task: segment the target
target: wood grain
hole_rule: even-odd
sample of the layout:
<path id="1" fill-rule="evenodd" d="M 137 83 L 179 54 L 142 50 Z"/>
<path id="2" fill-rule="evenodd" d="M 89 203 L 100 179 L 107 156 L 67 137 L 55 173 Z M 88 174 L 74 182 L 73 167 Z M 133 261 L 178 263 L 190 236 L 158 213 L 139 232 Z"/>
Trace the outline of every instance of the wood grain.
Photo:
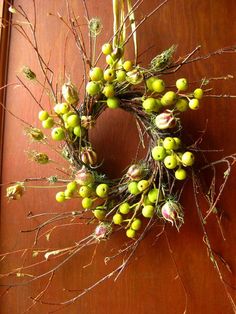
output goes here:
<path id="1" fill-rule="evenodd" d="M 167 240 L 164 236 L 155 241 L 159 229 L 152 231 L 139 247 L 136 257 L 115 283 L 111 279 L 95 289 L 76 303 L 57 313 L 104 314 L 132 313 L 143 314 L 182 314 L 185 307 L 185 289 L 187 296 L 187 314 L 229 314 L 233 312 L 221 283 L 208 256 L 196 210 L 193 201 L 192 187 L 188 185 L 182 199 L 185 212 L 185 223 L 180 232 L 168 226 L 168 241 L 174 254 L 170 254 Z M 170 0 L 167 4 L 140 27 L 138 35 L 140 60 L 146 66 L 154 56 L 174 44 L 178 44 L 177 58 L 191 51 L 198 45 L 202 46 L 201 55 L 235 43 L 236 33 L 236 13 L 234 0 Z M 138 139 L 136 126 L 133 118 L 120 110 L 114 111 L 107 110 L 99 120 L 91 135 L 92 142 L 101 159 L 105 159 L 103 169 L 112 177 L 117 177 L 133 159 L 137 149 Z M 58 212 L 79 208 L 80 204 L 74 202 L 61 205 L 55 204 L 54 197 L 55 189 L 50 190 L 31 190 L 18 202 L 8 202 L 2 196 L 1 205 L 1 251 L 14 250 L 32 245 L 33 236 L 19 232 L 37 225 L 39 220 L 30 221 L 25 217 L 29 211 L 39 213 L 47 211 Z M 187 131 L 186 140 L 190 142 L 189 133 L 196 139 L 204 128 L 208 118 L 207 131 L 201 147 L 219 149 L 225 148 L 223 152 L 209 154 L 209 160 L 214 160 L 221 156 L 235 152 L 236 108 L 234 99 L 215 99 L 205 98 L 201 111 L 185 113 L 184 122 Z M 54 11 L 66 15 L 65 2 L 60 0 L 37 0 L 38 37 L 42 53 L 55 71 L 55 77 L 59 79 L 62 75 L 64 58 L 66 62 L 66 72 L 78 85 L 82 78 L 82 65 L 77 52 L 70 38 L 64 55 L 64 44 L 67 32 L 58 19 L 47 14 Z M 112 249 L 120 246 L 125 239 L 125 235 L 113 235 L 110 241 L 101 243 L 97 251 L 96 258 L 91 266 L 82 268 L 92 260 L 93 248 L 84 250 L 57 273 L 49 292 L 43 298 L 47 301 L 57 302 L 74 295 L 75 291 L 86 288 L 111 270 L 117 262 L 104 266 L 104 257 L 113 253 Z M 23 179 L 26 175 L 32 177 L 54 174 L 50 166 L 37 167 L 27 159 L 24 152 L 33 149 L 41 149 L 36 145 L 30 145 L 22 130 L 22 124 L 6 113 L 5 124 L 3 166 L 2 182 L 6 182 Z M 206 225 L 214 250 L 223 256 L 232 268 L 232 275 L 220 264 L 226 282 L 235 287 L 236 250 L 235 241 L 236 234 L 235 191 L 236 178 L 234 170 L 219 204 L 220 209 L 224 212 L 222 223 L 226 241 L 222 239 L 215 217 L 211 217 Z M 168 83 L 173 84 L 176 78 L 184 76 L 192 80 L 199 80 L 204 77 L 213 77 L 236 73 L 236 54 L 225 54 L 184 67 L 177 73 L 165 77 Z M 28 65 L 38 74 L 39 69 L 34 53 L 14 29 L 11 38 L 10 61 L 8 69 L 8 82 L 17 82 L 16 77 L 23 65 Z M 0 312 L 4 314 L 11 313 L 23 313 L 31 303 L 29 296 L 36 296 L 47 282 L 43 279 L 30 285 L 12 289 L 1 298 Z M 38 126 L 37 116 L 38 108 L 23 88 L 8 88 L 6 104 L 7 108 L 26 121 Z M 98 41 L 98 45 L 108 40 L 112 32 L 111 0 L 87 0 L 90 16 L 100 16 L 104 26 L 104 30 Z M 49 245 L 56 248 L 70 245 L 93 230 L 91 226 L 75 225 L 71 228 L 58 230 L 52 237 Z M 217 94 L 236 94 L 235 79 L 230 81 L 217 81 L 212 84 Z M 146 0 L 137 12 L 137 18 L 141 19 L 161 1 Z M 1 272 L 9 270 L 18 264 L 20 255 L 1 265 Z M 48 313 L 56 307 L 37 304 L 30 313 Z M 15 0 L 15 5 L 22 4 L 29 14 L 33 15 L 31 1 L 25 0 Z M 82 2 L 73 0 L 73 4 L 83 22 L 84 13 Z M 37 98 L 41 92 L 36 85 L 31 84 L 31 89 Z M 132 57 L 132 47 L 131 42 L 127 57 Z M 45 96 L 45 109 L 51 105 Z M 236 297 L 234 289 L 229 290 L 236 301 Z M 38 271 L 44 272 L 47 268 L 43 266 Z M 222 179 L 222 167 L 218 179 Z M 47 245 L 46 241 L 42 241 L 42 246 Z M 67 293 L 63 289 L 73 291 Z M 45 146 L 45 152 L 49 151 Z"/>

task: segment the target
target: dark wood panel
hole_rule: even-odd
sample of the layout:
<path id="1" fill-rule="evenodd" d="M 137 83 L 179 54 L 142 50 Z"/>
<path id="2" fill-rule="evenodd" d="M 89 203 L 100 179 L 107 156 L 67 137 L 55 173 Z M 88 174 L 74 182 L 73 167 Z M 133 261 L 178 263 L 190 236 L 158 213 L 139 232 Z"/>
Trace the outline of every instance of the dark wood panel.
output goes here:
<path id="1" fill-rule="evenodd" d="M 187 312 L 193 314 L 206 313 L 229 314 L 233 312 L 224 290 L 208 256 L 197 214 L 193 202 L 192 187 L 188 186 L 183 196 L 185 215 L 185 224 L 179 233 L 168 226 L 168 237 L 173 253 L 172 258 L 169 251 L 167 239 L 163 237 L 155 242 L 155 237 L 159 230 L 154 230 L 142 243 L 135 258 L 117 282 L 108 281 L 85 296 L 78 302 L 58 313 L 79 313 L 83 314 L 114 313 L 148 313 L 172 314 L 183 313 L 185 305 L 185 295 L 183 287 L 177 276 L 176 264 L 186 290 L 188 303 Z M 145 52 L 140 59 L 144 65 L 155 55 L 173 44 L 178 44 L 177 56 L 185 54 L 201 44 L 203 53 L 234 44 L 236 36 L 236 23 L 235 0 L 210 0 L 170 0 L 163 8 L 148 20 L 139 30 L 139 53 Z M 120 110 L 113 112 L 107 110 L 99 120 L 91 135 L 92 141 L 101 159 L 105 158 L 104 169 L 108 174 L 114 177 L 118 176 L 134 157 L 138 140 L 136 126 L 132 118 Z M 81 204 L 73 203 L 59 206 L 54 201 L 54 190 L 31 190 L 18 202 L 9 203 L 2 197 L 1 222 L 1 251 L 12 250 L 31 245 L 33 237 L 19 232 L 37 224 L 38 220 L 30 221 L 25 218 L 29 211 L 36 213 L 44 212 L 49 210 L 58 212 L 78 208 Z M 185 113 L 184 125 L 197 137 L 200 131 L 204 129 L 208 118 L 207 138 L 202 147 L 225 148 L 223 153 L 209 155 L 210 160 L 235 152 L 236 108 L 234 99 L 210 99 L 206 98 L 202 109 L 196 113 Z M 112 247 L 119 247 L 125 239 L 125 235 L 114 235 L 109 242 L 102 243 L 97 251 L 96 258 L 91 266 L 82 268 L 92 260 L 93 248 L 87 249 L 70 261 L 56 276 L 46 300 L 57 302 L 73 294 L 62 289 L 81 289 L 86 288 L 114 267 L 116 262 L 104 267 L 104 256 L 111 254 Z M 8 182 L 24 178 L 26 174 L 30 177 L 54 174 L 49 166 L 37 167 L 28 161 L 24 152 L 38 146 L 29 145 L 26 137 L 22 136 L 22 124 L 6 113 L 5 124 L 3 171 L 3 181 Z M 67 32 L 58 20 L 46 13 L 53 12 L 65 13 L 65 1 L 53 0 L 46 1 L 37 0 L 38 35 L 41 51 L 55 71 L 55 76 L 59 78 L 63 70 L 64 50 L 64 43 Z M 214 249 L 222 255 L 232 268 L 233 274 L 228 273 L 221 264 L 221 268 L 227 282 L 235 286 L 235 254 L 236 220 L 235 209 L 235 170 L 219 203 L 225 214 L 222 220 L 226 241 L 223 241 L 215 218 L 211 218 L 206 226 Z M 214 57 L 198 63 L 184 67 L 177 73 L 166 78 L 169 83 L 174 82 L 177 77 L 184 76 L 192 80 L 229 74 L 236 75 L 236 54 L 228 54 Z M 37 74 L 39 69 L 33 52 L 17 33 L 13 30 L 11 40 L 10 62 L 8 72 L 9 82 L 16 82 L 16 76 L 23 65 L 29 65 Z M 1 300 L 1 313 L 22 313 L 30 304 L 29 296 L 36 296 L 47 282 L 43 280 L 30 286 L 11 289 Z M 38 108 L 23 89 L 19 87 L 8 88 L 7 107 L 23 119 L 39 126 L 37 119 Z M 98 40 L 99 45 L 110 37 L 112 28 L 111 1 L 106 0 L 94 1 L 87 1 L 92 16 L 101 16 L 105 30 Z M 76 225 L 65 231 L 61 230 L 55 233 L 51 240 L 52 247 L 68 246 L 90 232 L 93 227 Z M 67 72 L 78 85 L 82 78 L 82 65 L 70 39 L 66 54 Z M 236 93 L 235 80 L 230 81 L 217 81 L 213 84 L 217 93 Z M 146 0 L 137 13 L 139 19 L 153 9 L 160 1 L 152 1 Z M 52 308 L 48 306 L 39 304 L 32 309 L 32 313 L 48 313 Z M 1 267 L 2 272 L 17 265 L 18 259 L 13 259 Z M 32 15 L 32 6 L 30 1 L 16 1 L 15 5 L 22 3 L 28 12 Z M 72 1 L 82 19 L 84 15 L 82 2 Z M 34 94 L 39 97 L 40 92 L 36 85 L 30 84 Z M 45 108 L 49 107 L 49 101 L 45 96 Z M 126 56 L 132 56 L 132 46 Z M 235 299 L 235 291 L 230 290 Z M 40 271 L 47 269 L 43 266 Z"/>

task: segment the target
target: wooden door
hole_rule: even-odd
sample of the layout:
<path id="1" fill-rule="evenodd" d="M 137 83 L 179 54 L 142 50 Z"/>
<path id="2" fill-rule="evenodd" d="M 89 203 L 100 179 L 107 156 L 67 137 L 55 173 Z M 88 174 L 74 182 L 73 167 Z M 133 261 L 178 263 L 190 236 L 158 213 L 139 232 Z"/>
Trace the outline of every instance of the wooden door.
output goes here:
<path id="1" fill-rule="evenodd" d="M 187 186 L 182 200 L 185 212 L 185 223 L 178 234 L 175 228 L 167 227 L 166 235 L 156 239 L 159 230 L 155 230 L 144 239 L 132 261 L 115 283 L 111 278 L 104 282 L 70 306 L 62 309 L 57 313 L 97 314 L 101 313 L 174 314 L 188 313 L 195 314 L 230 314 L 234 312 L 224 287 L 208 255 L 197 213 L 193 200 L 192 186 Z M 235 44 L 236 32 L 236 13 L 234 0 L 170 0 L 139 28 L 138 38 L 142 64 L 148 64 L 151 58 L 174 44 L 178 44 L 177 57 L 187 54 L 200 44 L 200 54 L 205 54 Z M 55 189 L 32 189 L 18 202 L 5 200 L 3 188 L 1 202 L 1 251 L 5 252 L 30 247 L 34 239 L 33 233 L 23 233 L 19 231 L 32 229 L 42 221 L 41 217 L 34 219 L 27 218 L 30 212 L 37 214 L 47 212 L 62 212 L 78 209 L 80 205 L 75 202 L 63 205 L 56 204 L 54 198 Z M 66 5 L 64 0 L 36 0 L 37 22 L 37 33 L 40 50 L 60 81 L 63 71 L 63 64 L 66 59 L 66 71 L 74 82 L 79 85 L 82 79 L 82 65 L 77 52 L 70 38 L 65 50 L 65 40 L 68 32 L 57 16 L 48 13 L 66 15 Z M 58 303 L 77 294 L 81 290 L 89 287 L 116 266 L 117 261 L 111 261 L 108 265 L 104 265 L 104 257 L 112 255 L 112 249 L 121 246 L 125 239 L 125 235 L 116 235 L 109 241 L 100 243 L 97 249 L 95 258 L 90 266 L 84 267 L 90 263 L 95 247 L 85 249 L 74 257 L 56 273 L 50 286 L 43 298 L 45 302 Z M 133 117 L 119 110 L 113 111 L 107 110 L 99 120 L 91 135 L 92 141 L 101 160 L 105 158 L 103 168 L 111 177 L 118 177 L 134 157 L 138 143 L 138 135 Z M 201 111 L 186 113 L 184 123 L 187 129 L 197 138 L 200 132 L 205 129 L 207 120 L 207 130 L 201 147 L 207 149 L 224 149 L 224 152 L 212 153 L 208 155 L 210 161 L 235 152 L 236 112 L 235 98 L 205 98 Z M 214 251 L 224 258 L 230 267 L 231 273 L 221 260 L 217 259 L 224 278 L 225 286 L 236 303 L 235 287 L 236 224 L 235 203 L 235 170 L 234 168 L 218 206 L 222 211 L 221 222 L 225 240 L 223 240 L 215 215 L 210 218 L 206 227 Z M 41 149 L 36 145 L 29 145 L 27 137 L 23 135 L 22 123 L 7 112 L 4 121 L 2 173 L 2 182 L 19 181 L 26 177 L 37 177 L 53 175 L 52 164 L 40 167 L 29 161 L 25 153 L 33 149 Z M 185 66 L 181 70 L 166 79 L 173 83 L 177 77 L 187 77 L 192 81 L 212 77 L 219 77 L 236 74 L 236 54 L 219 52 L 211 58 Z M 32 305 L 31 297 L 35 297 L 47 286 L 48 278 L 43 278 L 26 286 L 13 287 L 7 291 L 2 286 L 1 313 L 22 313 Z M 33 51 L 14 28 L 11 33 L 8 78 L 8 83 L 17 83 L 16 75 L 20 75 L 21 65 L 27 65 L 38 74 L 39 68 Z M 25 89 L 17 85 L 12 85 L 7 89 L 6 108 L 24 120 L 38 126 L 37 115 L 39 109 Z M 56 248 L 69 246 L 93 230 L 93 226 L 75 224 L 67 228 L 60 228 L 51 235 L 50 241 L 42 240 L 42 248 L 46 245 Z M 104 29 L 98 39 L 98 46 L 110 38 L 112 31 L 112 11 L 111 0 L 87 0 L 90 17 L 101 17 Z M 235 79 L 211 81 L 215 94 L 236 94 Z M 137 11 L 137 18 L 142 18 L 160 4 L 159 0 L 146 0 Z M 22 251 L 14 257 L 1 262 L 1 274 L 18 266 Z M 37 303 L 30 309 L 31 313 L 49 313 L 56 310 L 58 306 Z M 21 4 L 33 19 L 33 3 L 28 0 L 15 0 L 15 6 Z M 81 1 L 71 1 L 78 16 L 84 17 L 84 9 Z M 41 92 L 39 87 L 31 82 L 30 87 L 34 96 L 38 98 Z M 45 272 L 48 265 L 38 265 L 36 271 Z M 45 107 L 50 107 L 48 97 L 44 97 Z M 219 180 L 223 175 L 223 166 L 218 176 Z M 133 57 L 131 44 L 128 56 Z M 10 282 L 15 282 L 13 277 Z"/>

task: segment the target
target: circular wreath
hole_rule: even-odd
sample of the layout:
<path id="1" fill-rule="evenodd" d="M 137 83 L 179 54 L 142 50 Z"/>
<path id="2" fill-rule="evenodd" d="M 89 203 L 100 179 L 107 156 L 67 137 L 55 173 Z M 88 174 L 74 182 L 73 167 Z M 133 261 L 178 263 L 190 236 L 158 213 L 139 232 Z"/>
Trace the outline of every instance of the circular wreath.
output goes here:
<path id="1" fill-rule="evenodd" d="M 142 217 L 149 219 L 161 219 L 169 222 L 179 228 L 183 222 L 184 214 L 179 200 L 182 189 L 176 182 L 186 180 L 195 160 L 194 154 L 185 146 L 180 137 L 181 121 L 179 115 L 189 109 L 194 110 L 198 109 L 200 100 L 203 96 L 203 91 L 201 87 L 189 90 L 187 78 L 179 78 L 176 82 L 176 88 L 168 88 L 160 75 L 170 67 L 175 49 L 174 46 L 153 59 L 148 69 L 144 69 L 130 60 L 124 60 L 124 47 L 116 46 L 106 42 L 102 47 L 102 51 L 106 58 L 106 68 L 94 67 L 90 69 L 84 101 L 80 105 L 77 87 L 70 82 L 65 83 L 62 87 L 62 94 L 65 102 L 55 104 L 53 112 L 49 113 L 43 109 L 39 113 L 39 118 L 44 129 L 51 129 L 51 139 L 64 142 L 62 153 L 70 164 L 71 180 L 67 185 L 66 189 L 57 193 L 56 200 L 61 203 L 70 199 L 80 197 L 83 209 L 92 212 L 95 219 L 102 223 L 102 227 L 107 224 L 109 233 L 115 225 L 122 226 L 128 238 L 134 238 L 136 234 L 142 227 Z M 148 138 L 147 153 L 145 158 L 130 165 L 124 175 L 119 179 L 111 179 L 99 171 L 100 165 L 97 164 L 97 155 L 89 139 L 89 130 L 95 125 L 98 118 L 108 107 L 113 110 L 120 108 L 130 113 L 134 116 L 139 127 L 140 139 L 144 141 L 145 134 Z M 95 233 L 99 238 L 108 236 L 96 228 Z M 34 156 L 40 158 L 39 162 L 44 163 L 48 161 L 47 156 Z M 43 140 L 44 136 L 38 131 L 39 140 Z"/>
<path id="2" fill-rule="evenodd" d="M 134 244 L 126 247 L 122 252 L 129 252 L 128 258 L 111 273 L 103 278 L 108 278 L 115 273 L 122 271 L 147 231 L 158 221 L 170 223 L 179 230 L 184 221 L 184 213 L 180 200 L 186 181 L 192 178 L 196 190 L 198 176 L 195 167 L 196 143 L 188 147 L 182 139 L 182 130 L 181 115 L 188 110 L 200 109 L 202 96 L 209 91 L 204 87 L 210 80 L 203 80 L 199 83 L 189 83 L 188 79 L 181 77 L 168 87 L 162 76 L 177 71 L 183 64 L 195 60 L 190 59 L 199 48 L 195 49 L 186 56 L 174 62 L 173 55 L 177 47 L 173 46 L 154 57 L 146 69 L 135 62 L 137 56 L 136 45 L 134 61 L 125 59 L 126 44 L 132 36 L 136 44 L 136 31 L 145 18 L 135 26 L 134 10 L 143 2 L 137 0 L 138 6 L 129 7 L 128 13 L 118 23 L 117 16 L 120 9 L 115 1 L 113 1 L 114 22 L 114 35 L 112 40 L 102 46 L 101 52 L 106 60 L 105 68 L 99 67 L 88 58 L 78 34 L 77 26 L 72 18 L 67 24 L 79 48 L 85 68 L 89 66 L 89 72 L 85 76 L 85 94 L 80 100 L 77 86 L 69 80 L 61 85 L 61 93 L 59 98 L 49 84 L 54 104 L 53 110 L 49 112 L 41 108 L 38 117 L 45 132 L 31 125 L 26 128 L 26 132 L 33 141 L 49 144 L 47 131 L 52 140 L 59 144 L 59 152 L 68 162 L 69 180 L 59 179 L 56 175 L 45 179 L 51 183 L 65 182 L 65 189 L 55 193 L 56 202 L 61 203 L 80 198 L 83 210 L 70 212 L 66 217 L 82 217 L 89 212 L 89 222 L 97 223 L 93 234 L 77 243 L 72 247 L 54 250 L 34 251 L 33 254 L 43 254 L 46 260 L 52 255 L 68 254 L 66 261 L 87 245 L 107 238 L 116 230 L 123 230 L 128 238 L 135 239 Z M 102 172 L 96 153 L 90 140 L 90 130 L 105 110 L 116 110 L 118 107 L 134 116 L 138 129 L 141 144 L 147 147 L 145 158 L 130 164 L 120 179 L 112 179 Z M 218 161 L 227 163 L 224 181 L 217 195 L 205 196 L 210 206 L 205 218 L 215 210 L 215 206 L 222 192 L 232 165 L 235 161 L 235 154 Z M 7 188 L 7 197 L 12 200 L 20 199 L 27 188 L 26 182 L 36 180 L 27 178 L 22 182 L 15 183 Z M 50 162 L 49 156 L 43 152 L 31 151 L 29 157 L 39 164 L 46 164 Z M 94 18 L 89 20 L 90 35 L 96 39 L 101 30 L 100 19 Z M 212 261 L 218 265 L 204 229 L 204 217 L 199 215 Z M 38 80 L 36 75 L 29 67 L 23 67 L 23 73 L 28 80 Z M 10 8 L 12 13 L 18 13 L 30 25 L 28 17 L 23 9 Z M 125 24 L 129 18 L 131 22 L 131 34 L 125 38 Z M 27 283 L 55 272 L 51 270 L 26 281 Z M 83 292 L 75 297 L 60 304 L 72 303 L 85 293 Z M 57 217 L 45 222 L 44 226 L 56 221 Z M 235 51 L 235 47 L 220 51 L 222 52 Z M 41 224 L 36 230 L 36 241 L 41 228 Z M 12 273 L 24 278 L 16 269 Z M 161 5 L 147 15 L 150 16 L 159 9 Z M 35 46 L 38 59 L 43 61 Z M 46 82 L 50 81 L 44 71 Z M 205 165 L 214 168 L 214 163 Z M 217 270 L 222 282 L 222 274 Z M 196 197 L 195 202 L 198 208 L 198 201 Z"/>

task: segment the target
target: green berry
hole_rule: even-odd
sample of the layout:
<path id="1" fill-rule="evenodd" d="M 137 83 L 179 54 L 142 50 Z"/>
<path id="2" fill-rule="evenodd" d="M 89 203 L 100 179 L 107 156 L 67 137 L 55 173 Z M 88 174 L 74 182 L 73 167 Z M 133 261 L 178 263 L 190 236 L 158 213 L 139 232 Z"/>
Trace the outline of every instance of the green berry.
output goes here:
<path id="1" fill-rule="evenodd" d="M 105 86 L 103 90 L 103 94 L 108 98 L 112 97 L 116 94 L 115 93 L 114 85 L 110 84 L 109 84 Z"/>
<path id="2" fill-rule="evenodd" d="M 89 75 L 91 80 L 94 81 L 99 81 L 103 79 L 103 71 L 102 69 L 98 67 L 95 67 L 91 69 Z"/>
<path id="3" fill-rule="evenodd" d="M 113 216 L 112 220 L 113 219 L 114 224 L 117 224 L 118 225 L 122 223 L 123 222 L 123 218 L 121 214 L 117 213 Z"/>
<path id="4" fill-rule="evenodd" d="M 147 180 L 142 180 L 138 182 L 137 186 L 139 191 L 142 192 L 148 188 L 149 186 L 149 181 Z"/>
<path id="5" fill-rule="evenodd" d="M 42 121 L 42 127 L 48 129 L 52 128 L 54 124 L 54 122 L 53 118 L 50 117 L 46 119 L 47 120 Z"/>
<path id="6" fill-rule="evenodd" d="M 86 86 L 86 91 L 90 96 L 94 96 L 99 94 L 100 92 L 100 86 L 97 82 L 91 81 L 92 82 L 88 82 Z"/>
<path id="7" fill-rule="evenodd" d="M 139 194 L 140 192 L 138 188 L 138 183 L 134 181 L 132 183 L 131 181 L 128 185 L 128 190 L 130 194 L 135 195 Z"/>
<path id="8" fill-rule="evenodd" d="M 199 105 L 199 100 L 195 98 L 194 98 L 190 100 L 189 103 L 189 108 L 193 110 L 195 110 L 199 109 L 200 103 Z"/>
<path id="9" fill-rule="evenodd" d="M 108 65 L 112 65 L 114 62 L 114 60 L 110 54 L 106 56 L 106 62 Z"/>
<path id="10" fill-rule="evenodd" d="M 164 159 L 166 156 L 166 150 L 163 146 L 157 145 L 159 146 L 155 146 L 152 150 L 151 153 L 154 160 L 158 160 L 159 161 L 164 160 Z"/>
<path id="11" fill-rule="evenodd" d="M 99 220 L 103 220 L 105 218 L 106 214 L 105 210 L 97 209 L 96 208 L 93 212 L 94 216 Z"/>
<path id="12" fill-rule="evenodd" d="M 202 99 L 204 93 L 203 90 L 204 89 L 198 88 L 194 90 L 193 94 L 196 99 Z"/>
<path id="13" fill-rule="evenodd" d="M 73 114 L 68 117 L 66 122 L 69 127 L 73 128 L 79 125 L 80 123 L 80 119 L 78 115 L 77 114 Z"/>
<path id="14" fill-rule="evenodd" d="M 151 203 L 156 203 L 156 201 L 161 201 L 162 199 L 161 193 L 159 189 L 155 188 L 151 190 L 150 190 L 148 194 L 148 198 Z"/>
<path id="15" fill-rule="evenodd" d="M 104 71 L 104 79 L 109 82 L 113 81 L 115 78 L 115 70 L 111 69 L 108 69 Z"/>
<path id="16" fill-rule="evenodd" d="M 177 97 L 176 93 L 172 91 L 169 91 L 165 93 L 161 99 L 161 102 L 163 106 L 167 106 L 175 104 L 176 100 L 177 102 Z"/>
<path id="17" fill-rule="evenodd" d="M 185 112 L 189 107 L 188 105 L 188 101 L 184 98 L 179 98 L 181 99 L 178 99 L 175 106 L 177 110 L 181 112 Z"/>
<path id="18" fill-rule="evenodd" d="M 163 80 L 159 79 L 155 79 L 152 84 L 152 88 L 154 92 L 161 93 L 165 90 L 165 84 Z"/>
<path id="19" fill-rule="evenodd" d="M 131 71 L 133 67 L 133 65 L 132 61 L 128 60 L 123 63 L 123 67 L 125 71 Z"/>
<path id="20" fill-rule="evenodd" d="M 112 45 L 109 43 L 105 43 L 104 45 L 103 43 L 102 50 L 102 51 L 104 55 L 108 55 L 111 54 L 113 49 L 112 50 Z"/>
<path id="21" fill-rule="evenodd" d="M 64 192 L 60 192 L 56 193 L 56 196 L 55 197 L 57 202 L 61 203 L 65 201 L 66 197 L 65 199 L 65 195 Z"/>
<path id="22" fill-rule="evenodd" d="M 163 142 L 163 147 L 167 150 L 172 150 L 174 149 L 176 144 L 174 139 L 171 137 L 166 137 Z"/>
<path id="23" fill-rule="evenodd" d="M 176 170 L 175 173 L 175 178 L 178 180 L 185 180 L 187 176 L 187 173 L 185 169 L 180 168 Z"/>
<path id="24" fill-rule="evenodd" d="M 82 203 L 82 207 L 85 209 L 91 208 L 92 204 L 93 204 L 93 200 L 91 198 L 87 197 L 85 197 L 84 199 L 83 197 Z"/>
<path id="25" fill-rule="evenodd" d="M 66 189 L 64 192 L 65 199 L 68 199 L 72 197 L 73 195 L 73 191 Z"/>
<path id="26" fill-rule="evenodd" d="M 109 188 L 107 184 L 99 184 L 96 189 L 96 193 L 99 197 L 104 198 L 106 198 L 108 194 L 108 190 Z"/>
<path id="27" fill-rule="evenodd" d="M 42 112 L 41 110 L 38 114 L 38 117 L 40 121 L 44 121 L 48 119 L 49 115 L 47 111 L 42 110 Z"/>
<path id="28" fill-rule="evenodd" d="M 123 70 L 118 70 L 116 73 L 116 78 L 118 82 L 122 82 L 126 81 L 126 72 Z"/>
<path id="29" fill-rule="evenodd" d="M 146 82 L 146 83 L 148 90 L 153 91 L 153 87 L 152 86 L 153 82 L 158 78 L 155 77 L 151 77 L 147 79 Z"/>
<path id="30" fill-rule="evenodd" d="M 134 238 L 136 235 L 136 231 L 132 229 L 127 229 L 126 234 L 127 237 L 130 238 Z"/>
<path id="31" fill-rule="evenodd" d="M 173 138 L 175 142 L 175 145 L 174 150 L 177 150 L 181 147 L 182 143 L 180 138 L 176 137 Z"/>
<path id="32" fill-rule="evenodd" d="M 142 223 L 140 219 L 136 218 L 135 218 L 132 223 L 131 225 L 131 229 L 135 230 L 136 231 L 140 230 L 142 225 Z"/>
<path id="33" fill-rule="evenodd" d="M 181 78 L 176 81 L 176 86 L 179 91 L 186 91 L 188 87 L 188 83 L 186 78 Z"/>
<path id="34" fill-rule="evenodd" d="M 186 152 L 182 155 L 182 159 L 181 160 L 183 165 L 186 166 L 192 166 L 194 164 L 195 158 L 193 154 L 193 153 L 186 151 L 188 152 Z"/>
<path id="35" fill-rule="evenodd" d="M 59 109 L 61 114 L 65 114 L 69 112 L 68 111 L 70 110 L 70 108 L 69 104 L 68 104 L 64 102 L 64 103 L 59 104 Z"/>
<path id="36" fill-rule="evenodd" d="M 122 204 L 119 206 L 119 212 L 122 214 L 128 214 L 130 211 L 130 207 L 129 203 L 126 202 Z"/>
<path id="37" fill-rule="evenodd" d="M 92 192 L 93 191 L 91 187 L 87 186 L 81 186 L 79 190 L 79 194 L 82 198 L 89 197 L 91 196 Z"/>
<path id="38" fill-rule="evenodd" d="M 165 167 L 168 169 L 173 169 L 177 167 L 178 161 L 177 163 L 177 159 L 174 155 L 170 155 L 170 156 L 165 157 L 164 162 Z"/>
<path id="39" fill-rule="evenodd" d="M 154 213 L 154 206 L 150 205 L 147 205 L 143 207 L 142 211 L 142 215 L 147 218 L 149 218 L 153 217 Z"/>
<path id="40" fill-rule="evenodd" d="M 107 101 L 107 106 L 112 109 L 115 109 L 119 107 L 119 102 L 120 104 L 119 98 L 115 97 L 110 97 L 112 98 L 108 98 Z"/>
<path id="41" fill-rule="evenodd" d="M 142 104 L 143 108 L 146 110 L 151 111 L 155 109 L 156 107 L 156 101 L 155 99 L 150 97 L 150 98 L 145 99 Z"/>
<path id="42" fill-rule="evenodd" d="M 82 130 L 80 126 L 78 125 L 73 128 L 73 132 L 77 137 L 81 137 L 82 133 Z"/>
<path id="43" fill-rule="evenodd" d="M 64 130 L 60 127 L 56 127 L 58 128 L 53 128 L 51 134 L 52 139 L 56 141 L 60 141 L 64 139 L 65 138 L 65 134 Z"/>
<path id="44" fill-rule="evenodd" d="M 67 190 L 75 192 L 73 191 L 76 191 L 78 186 L 77 187 L 77 182 L 75 181 L 71 181 L 73 182 L 69 182 L 67 185 Z"/>

